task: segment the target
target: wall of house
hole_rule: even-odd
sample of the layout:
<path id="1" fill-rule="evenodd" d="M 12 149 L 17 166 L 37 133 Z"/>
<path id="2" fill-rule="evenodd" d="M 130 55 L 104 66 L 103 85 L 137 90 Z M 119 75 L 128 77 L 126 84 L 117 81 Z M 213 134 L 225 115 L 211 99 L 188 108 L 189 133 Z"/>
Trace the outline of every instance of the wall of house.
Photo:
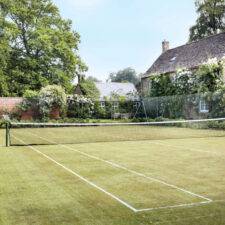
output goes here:
<path id="1" fill-rule="evenodd" d="M 142 96 L 147 96 L 149 94 L 150 88 L 150 81 L 149 77 L 145 77 L 147 78 L 142 78 L 141 81 L 141 90 L 142 88 L 141 92 Z"/>

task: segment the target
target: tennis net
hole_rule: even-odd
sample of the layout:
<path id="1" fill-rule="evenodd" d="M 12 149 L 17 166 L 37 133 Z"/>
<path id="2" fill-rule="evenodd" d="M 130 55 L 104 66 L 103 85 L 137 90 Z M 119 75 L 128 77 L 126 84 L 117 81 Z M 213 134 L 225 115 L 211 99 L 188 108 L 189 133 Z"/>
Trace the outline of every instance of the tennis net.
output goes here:
<path id="1" fill-rule="evenodd" d="M 218 119 L 190 120 L 171 121 L 153 122 L 127 123 L 101 123 L 71 124 L 67 123 L 63 124 L 43 123 L 11 123 L 9 126 L 6 137 L 9 141 L 8 142 L 11 146 L 30 145 L 45 145 L 68 144 L 90 143 L 103 142 L 135 141 L 148 140 L 178 139 L 197 138 L 220 137 L 225 137 L 225 118 Z"/>

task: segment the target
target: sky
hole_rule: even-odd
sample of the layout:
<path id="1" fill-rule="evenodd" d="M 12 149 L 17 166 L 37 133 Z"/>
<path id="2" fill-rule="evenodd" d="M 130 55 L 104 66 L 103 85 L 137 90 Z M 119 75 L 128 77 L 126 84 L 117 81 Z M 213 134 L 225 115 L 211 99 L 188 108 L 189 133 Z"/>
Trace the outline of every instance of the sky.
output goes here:
<path id="1" fill-rule="evenodd" d="M 197 17 L 195 10 L 194 0 L 52 0 L 59 8 L 62 16 L 66 19 L 71 19 L 73 23 L 73 29 L 81 35 L 81 43 L 79 47 L 79 54 L 89 69 L 86 75 L 94 76 L 103 81 L 105 81 L 111 72 L 116 72 L 127 67 L 131 67 L 139 73 L 145 73 L 162 51 L 162 41 L 167 39 L 170 43 L 170 47 L 173 48 L 184 44 L 188 41 L 189 29 L 194 24 Z"/>

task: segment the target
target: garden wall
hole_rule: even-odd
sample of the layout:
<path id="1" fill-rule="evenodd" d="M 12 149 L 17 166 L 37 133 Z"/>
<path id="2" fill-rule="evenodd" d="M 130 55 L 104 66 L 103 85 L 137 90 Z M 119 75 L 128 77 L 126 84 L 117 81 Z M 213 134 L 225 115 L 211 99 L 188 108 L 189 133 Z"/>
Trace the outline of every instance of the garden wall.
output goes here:
<path id="1" fill-rule="evenodd" d="M 9 113 L 11 113 L 15 111 L 17 106 L 23 101 L 23 98 L 17 97 L 0 97 L 0 114 Z"/>

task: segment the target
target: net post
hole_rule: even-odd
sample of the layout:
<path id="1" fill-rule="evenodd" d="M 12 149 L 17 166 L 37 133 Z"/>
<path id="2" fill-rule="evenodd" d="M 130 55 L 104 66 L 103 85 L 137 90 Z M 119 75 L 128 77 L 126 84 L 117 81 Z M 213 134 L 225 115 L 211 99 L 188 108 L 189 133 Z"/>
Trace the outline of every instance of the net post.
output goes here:
<path id="1" fill-rule="evenodd" d="M 10 125 L 8 121 L 7 123 L 6 121 L 5 126 L 6 132 L 5 130 L 6 136 L 6 147 L 10 147 Z"/>

